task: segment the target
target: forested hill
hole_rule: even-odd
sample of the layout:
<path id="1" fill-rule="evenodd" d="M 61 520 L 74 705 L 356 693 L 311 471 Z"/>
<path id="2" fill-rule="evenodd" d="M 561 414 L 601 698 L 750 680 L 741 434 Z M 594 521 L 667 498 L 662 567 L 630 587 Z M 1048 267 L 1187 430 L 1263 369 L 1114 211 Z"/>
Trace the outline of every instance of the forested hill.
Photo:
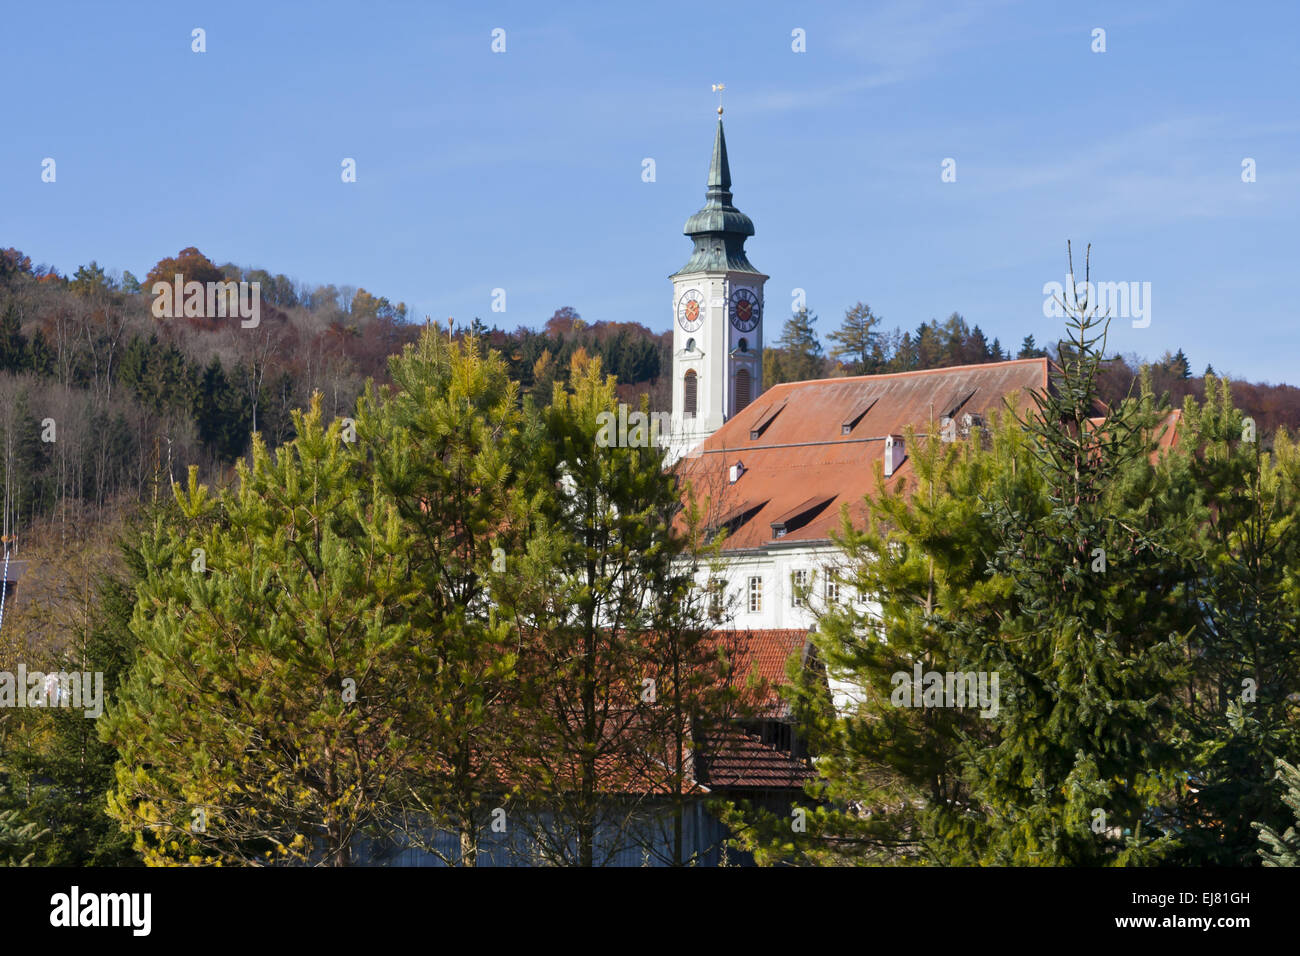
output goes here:
<path id="1" fill-rule="evenodd" d="M 273 447 L 293 437 L 290 410 L 306 406 L 313 391 L 321 392 L 329 416 L 350 415 L 367 378 L 387 381 L 387 358 L 415 339 L 424 317 L 412 322 L 406 306 L 360 288 L 306 285 L 265 270 L 215 264 L 193 247 L 158 262 L 145 277 L 109 275 L 93 261 L 66 277 L 10 247 L 0 250 L 0 476 L 3 482 L 3 533 L 21 542 L 32 524 L 48 517 L 66 529 L 100 510 L 152 497 L 196 463 L 204 479 L 220 478 L 247 452 L 254 429 Z M 660 374 L 669 364 L 670 337 L 633 324 L 584 323 L 574 310 L 561 307 L 539 332 L 522 328 L 509 334 L 474 322 L 452 324 L 459 335 L 473 326 L 508 358 L 512 373 L 527 392 L 549 396 L 552 381 L 567 374 L 571 354 L 582 347 L 622 380 L 621 397 L 633 403 L 647 390 L 657 405 L 666 405 L 668 393 Z M 244 327 L 239 317 L 154 317 L 153 283 L 172 282 L 178 273 L 187 282 L 247 281 L 260 283 L 260 318 L 255 327 Z"/>
<path id="2" fill-rule="evenodd" d="M 144 277 L 109 275 L 93 261 L 66 277 L 11 248 L 0 250 L 0 477 L 3 481 L 3 533 L 21 542 L 32 524 L 48 518 L 66 529 L 107 508 L 154 497 L 196 463 L 204 480 L 219 479 L 246 453 L 254 429 L 273 447 L 292 437 L 291 409 L 305 407 L 314 390 L 324 395 L 323 410 L 329 416 L 349 415 L 367 378 L 387 380 L 387 357 L 414 340 L 425 317 L 410 316 L 408 307 L 361 288 L 307 285 L 265 270 L 215 264 L 193 247 L 158 262 Z M 858 303 L 821 344 L 814 313 L 805 311 L 768 330 L 765 357 L 766 385 L 800 379 L 930 368 L 1044 354 L 1029 336 L 1014 354 L 954 313 L 945 323 L 925 322 L 915 331 L 885 331 L 869 307 Z M 671 331 L 656 333 L 637 323 L 588 322 L 566 305 L 536 328 L 490 329 L 478 319 L 451 322 L 456 335 L 473 329 L 504 356 L 524 392 L 546 400 L 579 348 L 598 357 L 619 382 L 620 399 L 635 405 L 645 393 L 656 411 L 670 405 Z M 256 327 L 242 328 L 240 318 L 154 317 L 153 282 L 172 282 L 177 274 L 196 282 L 244 281 L 260 283 L 261 318 Z M 1279 426 L 1300 427 L 1300 388 L 1233 383 L 1234 397 L 1266 433 Z M 1204 387 L 1181 350 L 1151 365 L 1156 392 L 1167 391 L 1175 403 Z M 1137 373 L 1137 358 L 1112 360 L 1102 392 L 1110 401 L 1126 395 Z"/>
<path id="3" fill-rule="evenodd" d="M 0 250 L 0 470 L 3 476 L 5 534 L 18 536 L 44 515 L 66 525 L 123 499 L 146 499 L 194 462 L 207 477 L 227 468 L 247 450 L 254 427 L 273 445 L 291 437 L 290 409 L 305 405 L 313 389 L 322 391 L 331 414 L 351 409 L 366 377 L 385 375 L 386 357 L 415 336 L 399 307 L 359 289 L 345 292 L 331 286 L 307 288 L 263 271 L 215 265 L 193 248 L 160 262 L 142 281 L 131 275 L 109 276 L 93 262 L 67 277 L 33 263 L 16 249 Z M 147 290 L 158 277 L 170 282 L 176 273 L 198 282 L 240 279 L 261 282 L 260 321 L 256 328 L 241 328 L 239 319 L 155 318 Z"/>

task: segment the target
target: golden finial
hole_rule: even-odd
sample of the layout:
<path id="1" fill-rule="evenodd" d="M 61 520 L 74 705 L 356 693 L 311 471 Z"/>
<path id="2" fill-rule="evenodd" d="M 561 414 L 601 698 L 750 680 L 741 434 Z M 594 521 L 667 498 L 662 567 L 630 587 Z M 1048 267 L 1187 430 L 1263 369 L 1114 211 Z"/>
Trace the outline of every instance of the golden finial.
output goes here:
<path id="1" fill-rule="evenodd" d="M 718 83 L 712 85 L 712 90 L 719 94 L 719 104 L 717 110 L 719 116 L 723 115 L 722 94 L 725 90 L 725 84 Z"/>

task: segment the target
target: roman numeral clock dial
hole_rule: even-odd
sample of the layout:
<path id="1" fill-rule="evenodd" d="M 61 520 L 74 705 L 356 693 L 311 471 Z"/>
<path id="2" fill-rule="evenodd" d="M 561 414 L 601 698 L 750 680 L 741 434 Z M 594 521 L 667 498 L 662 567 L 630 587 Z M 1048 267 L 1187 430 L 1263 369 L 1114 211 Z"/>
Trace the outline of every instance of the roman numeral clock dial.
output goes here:
<path id="1" fill-rule="evenodd" d="M 730 319 L 734 327 L 741 331 L 748 332 L 752 331 L 761 319 L 762 303 L 756 294 L 748 289 L 742 288 L 737 290 L 730 296 Z"/>
<path id="2" fill-rule="evenodd" d="M 701 327 L 704 317 L 704 295 L 697 290 L 689 290 L 683 294 L 679 300 L 677 311 L 678 323 L 685 332 L 695 332 Z"/>

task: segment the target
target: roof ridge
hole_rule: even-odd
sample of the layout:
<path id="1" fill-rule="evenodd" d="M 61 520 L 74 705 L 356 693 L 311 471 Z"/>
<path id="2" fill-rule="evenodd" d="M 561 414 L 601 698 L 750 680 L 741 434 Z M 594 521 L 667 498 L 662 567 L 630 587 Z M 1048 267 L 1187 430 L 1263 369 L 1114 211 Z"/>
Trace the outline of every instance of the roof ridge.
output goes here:
<path id="1" fill-rule="evenodd" d="M 998 362 L 976 363 L 957 366 L 948 366 L 930 369 L 923 369 L 865 375 L 833 377 L 781 383 L 773 386 L 762 394 L 766 395 L 777 389 L 803 385 L 826 383 L 843 383 L 927 375 L 998 366 L 1029 363 L 1048 363 L 1047 358 L 1035 357 L 1023 359 L 1014 359 Z"/>

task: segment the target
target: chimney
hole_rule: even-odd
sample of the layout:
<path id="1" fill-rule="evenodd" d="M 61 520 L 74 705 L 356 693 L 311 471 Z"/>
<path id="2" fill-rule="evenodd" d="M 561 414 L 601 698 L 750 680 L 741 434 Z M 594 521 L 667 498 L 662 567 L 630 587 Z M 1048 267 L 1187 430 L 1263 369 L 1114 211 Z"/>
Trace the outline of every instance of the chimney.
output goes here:
<path id="1" fill-rule="evenodd" d="M 900 466 L 905 458 L 905 451 L 903 435 L 887 435 L 885 442 L 884 473 L 885 478 L 891 477 Z"/>

